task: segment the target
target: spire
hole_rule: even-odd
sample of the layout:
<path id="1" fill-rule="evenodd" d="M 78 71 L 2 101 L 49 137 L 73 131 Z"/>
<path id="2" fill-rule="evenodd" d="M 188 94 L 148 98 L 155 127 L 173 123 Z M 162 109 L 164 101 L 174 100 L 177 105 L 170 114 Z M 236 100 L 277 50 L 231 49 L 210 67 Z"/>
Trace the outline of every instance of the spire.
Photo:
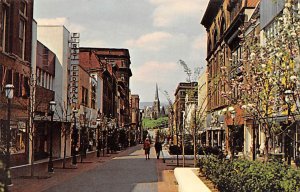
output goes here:
<path id="1" fill-rule="evenodd" d="M 159 101 L 158 91 L 158 87 L 156 82 L 156 87 L 155 100 L 158 101 Z"/>

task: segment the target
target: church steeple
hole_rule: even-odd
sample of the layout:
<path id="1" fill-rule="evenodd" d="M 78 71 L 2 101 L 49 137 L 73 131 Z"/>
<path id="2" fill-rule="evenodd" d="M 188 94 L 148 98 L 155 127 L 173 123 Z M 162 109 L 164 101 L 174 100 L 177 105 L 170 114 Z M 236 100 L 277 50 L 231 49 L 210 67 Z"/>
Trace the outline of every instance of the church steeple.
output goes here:
<path id="1" fill-rule="evenodd" d="M 157 101 L 159 101 L 158 91 L 158 87 L 156 82 L 156 86 L 155 99 Z"/>
<path id="2" fill-rule="evenodd" d="M 160 115 L 160 103 L 158 93 L 158 87 L 156 82 L 156 86 L 155 99 L 153 103 L 152 113 L 152 117 L 155 119 L 158 119 L 156 118 L 160 117 L 161 113 Z"/>

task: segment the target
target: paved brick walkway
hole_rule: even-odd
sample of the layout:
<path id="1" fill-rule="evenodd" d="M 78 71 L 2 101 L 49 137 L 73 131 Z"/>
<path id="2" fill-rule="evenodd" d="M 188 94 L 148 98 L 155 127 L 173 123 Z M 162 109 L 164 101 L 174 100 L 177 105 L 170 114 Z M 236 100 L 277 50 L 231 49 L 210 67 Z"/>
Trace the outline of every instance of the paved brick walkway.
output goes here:
<path id="1" fill-rule="evenodd" d="M 84 163 L 78 163 L 77 169 L 72 169 L 69 165 L 69 168 L 65 169 L 60 168 L 56 166 L 54 174 L 49 174 L 46 172 L 43 174 L 38 174 L 42 177 L 36 178 L 22 178 L 20 177 L 13 179 L 14 186 L 10 187 L 10 191 L 15 192 L 30 192 L 34 191 L 36 192 L 40 191 L 44 191 L 65 182 L 67 182 L 74 178 L 78 176 L 83 175 L 87 172 L 100 167 L 114 158 L 122 158 L 123 156 L 127 156 L 138 150 L 140 151 L 141 145 L 129 148 L 117 154 L 113 154 L 103 157 L 97 158 L 95 154 L 84 160 Z M 177 191 L 177 188 L 173 172 L 174 166 L 168 166 L 164 163 L 162 159 L 158 160 L 154 159 L 153 153 L 151 161 L 155 161 L 153 162 L 156 163 L 158 181 L 157 186 L 159 192 L 173 192 Z M 137 187 L 134 191 L 138 191 Z M 140 157 L 143 158 L 143 156 Z"/>

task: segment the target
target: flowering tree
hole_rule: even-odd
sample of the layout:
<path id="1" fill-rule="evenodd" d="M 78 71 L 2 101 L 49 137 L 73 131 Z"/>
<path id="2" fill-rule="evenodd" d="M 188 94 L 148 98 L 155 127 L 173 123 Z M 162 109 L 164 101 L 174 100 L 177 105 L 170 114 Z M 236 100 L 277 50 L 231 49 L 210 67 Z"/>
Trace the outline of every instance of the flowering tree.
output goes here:
<path id="1" fill-rule="evenodd" d="M 286 0 L 283 14 L 277 17 L 274 22 L 277 26 L 275 32 L 268 34 L 262 41 L 258 34 L 252 33 L 246 34 L 246 27 L 241 27 L 241 45 L 244 49 L 243 58 L 239 60 L 244 64 L 238 68 L 242 71 L 242 76 L 232 76 L 229 80 L 231 69 L 225 66 L 221 67 L 222 75 L 222 80 L 226 87 L 226 91 L 222 92 L 222 96 L 226 98 L 231 102 L 233 101 L 245 111 L 245 116 L 249 116 L 256 120 L 264 133 L 265 137 L 264 147 L 265 156 L 265 160 L 268 160 L 271 139 L 276 133 L 284 131 L 290 128 L 299 117 L 299 103 L 300 83 L 299 79 L 300 73 L 300 21 L 299 12 L 296 8 L 296 2 L 293 0 Z M 283 131 L 279 123 L 274 120 L 281 116 L 286 116 L 287 127 Z M 250 24 L 255 24 L 257 20 L 253 19 Z M 237 90 L 238 95 L 235 95 L 233 90 Z"/>

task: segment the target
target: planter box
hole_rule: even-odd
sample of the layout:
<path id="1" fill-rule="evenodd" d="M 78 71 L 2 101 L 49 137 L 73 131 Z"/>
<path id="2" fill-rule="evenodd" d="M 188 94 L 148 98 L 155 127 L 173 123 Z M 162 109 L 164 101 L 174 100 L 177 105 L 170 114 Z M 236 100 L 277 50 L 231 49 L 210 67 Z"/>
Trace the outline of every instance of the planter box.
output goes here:
<path id="1" fill-rule="evenodd" d="M 197 168 L 175 168 L 174 173 L 175 176 L 178 184 L 178 191 L 181 192 L 194 192 L 198 191 L 205 192 L 211 192 L 211 191 L 200 179 L 195 173 L 198 173 L 199 169 Z"/>

